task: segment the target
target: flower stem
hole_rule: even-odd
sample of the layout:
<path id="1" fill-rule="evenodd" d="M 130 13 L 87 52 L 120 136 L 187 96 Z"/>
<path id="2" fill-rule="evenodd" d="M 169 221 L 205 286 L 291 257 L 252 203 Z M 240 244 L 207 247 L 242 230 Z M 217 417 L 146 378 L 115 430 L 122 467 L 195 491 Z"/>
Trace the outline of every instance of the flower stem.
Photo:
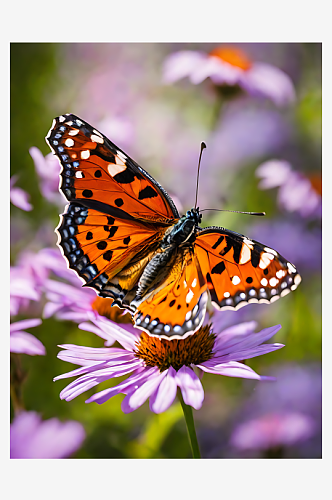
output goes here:
<path id="1" fill-rule="evenodd" d="M 197 439 L 194 422 L 192 408 L 190 405 L 185 405 L 180 389 L 178 392 L 178 397 L 180 401 L 184 415 L 190 442 L 193 458 L 201 458 L 200 452 Z"/>

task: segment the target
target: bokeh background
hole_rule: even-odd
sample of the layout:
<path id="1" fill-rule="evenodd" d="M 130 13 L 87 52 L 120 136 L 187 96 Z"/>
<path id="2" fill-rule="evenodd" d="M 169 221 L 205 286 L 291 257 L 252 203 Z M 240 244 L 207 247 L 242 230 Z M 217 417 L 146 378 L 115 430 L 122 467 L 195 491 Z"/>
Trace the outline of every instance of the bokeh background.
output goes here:
<path id="1" fill-rule="evenodd" d="M 242 43 L 238 44 L 190 43 L 11 43 L 11 176 L 16 176 L 11 208 L 11 274 L 15 277 L 26 264 L 28 258 L 47 248 L 57 249 L 54 231 L 66 201 L 57 191 L 57 172 L 51 171 L 48 156 L 43 177 L 41 156 L 50 154 L 44 138 L 55 116 L 72 112 L 99 129 L 147 170 L 171 195 L 183 213 L 194 205 L 198 155 L 201 140 L 207 144 L 202 161 L 199 190 L 199 207 L 247 211 L 266 211 L 265 219 L 224 212 L 205 212 L 202 226 L 219 225 L 243 234 L 275 249 L 295 265 L 302 276 L 302 282 L 297 290 L 271 305 L 251 304 L 236 312 L 219 313 L 214 317 L 217 328 L 255 319 L 260 328 L 281 324 L 282 328 L 272 340 L 286 345 L 283 349 L 252 360 L 248 364 L 260 374 L 277 376 L 277 382 L 265 383 L 204 374 L 205 399 L 202 410 L 193 411 L 202 455 L 206 458 L 321 458 L 321 75 L 321 43 Z M 122 396 L 116 396 L 103 405 L 84 403 L 93 390 L 70 402 L 60 401 L 59 394 L 67 381 L 52 382 L 53 377 L 69 370 L 71 366 L 56 358 L 59 344 L 73 344 L 103 347 L 103 340 L 78 328 L 75 322 L 43 317 L 47 296 L 41 291 L 38 300 L 29 300 L 12 313 L 10 322 L 41 317 L 42 323 L 30 330 L 45 346 L 46 355 L 11 354 L 11 422 L 20 410 L 37 412 L 42 420 L 57 418 L 60 422 L 75 421 L 83 425 L 85 440 L 68 456 L 76 458 L 187 458 L 191 455 L 181 408 L 178 402 L 160 416 L 151 413 L 147 403 L 130 415 L 124 415 L 120 408 Z M 261 64 L 280 69 L 284 77 L 272 92 L 268 75 L 256 75 L 256 81 L 246 84 L 218 82 L 207 75 L 198 82 L 191 75 L 171 81 L 167 68 L 175 54 L 181 51 L 200 52 L 204 57 L 221 48 L 231 66 L 242 66 L 246 72 Z M 24 189 L 32 209 L 24 210 L 16 205 L 15 188 Z M 38 257 L 34 264 L 34 273 L 38 275 Z M 49 279 L 62 280 L 52 272 Z"/>

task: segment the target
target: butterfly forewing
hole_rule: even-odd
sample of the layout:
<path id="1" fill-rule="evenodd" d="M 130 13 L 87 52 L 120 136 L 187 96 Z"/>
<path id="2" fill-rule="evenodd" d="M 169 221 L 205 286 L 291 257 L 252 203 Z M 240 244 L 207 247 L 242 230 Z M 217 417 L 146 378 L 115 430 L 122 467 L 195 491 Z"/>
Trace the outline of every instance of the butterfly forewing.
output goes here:
<path id="1" fill-rule="evenodd" d="M 62 166 L 61 175 L 62 179 L 60 188 L 69 201 L 76 201 L 88 207 L 107 212 L 111 215 L 120 215 L 124 218 L 140 219 L 164 222 L 170 222 L 179 217 L 178 212 L 172 200 L 163 188 L 146 172 L 127 155 L 102 134 L 74 115 L 68 114 L 55 119 L 52 127 L 46 139 L 51 148 L 57 156 Z"/>

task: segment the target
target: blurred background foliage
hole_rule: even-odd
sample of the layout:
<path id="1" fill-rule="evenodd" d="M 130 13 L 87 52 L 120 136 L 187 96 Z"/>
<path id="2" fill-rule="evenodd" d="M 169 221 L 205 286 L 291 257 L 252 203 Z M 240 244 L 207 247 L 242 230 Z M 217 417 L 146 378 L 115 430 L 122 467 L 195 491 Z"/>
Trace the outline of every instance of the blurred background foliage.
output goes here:
<path id="1" fill-rule="evenodd" d="M 108 43 L 11 43 L 11 175 L 18 175 L 17 185 L 29 193 L 33 210 L 27 213 L 11 205 L 11 265 L 15 265 L 22 250 L 37 251 L 44 246 L 56 247 L 56 236 L 53 232 L 59 221 L 59 209 L 42 196 L 29 148 L 36 145 L 44 155 L 50 153 L 44 139 L 56 115 L 73 112 L 102 131 L 139 163 L 180 203 L 183 213 L 194 205 L 197 163 L 200 143 L 203 139 L 208 146 L 203 155 L 199 192 L 199 208 L 219 208 L 247 211 L 266 211 L 266 219 L 231 213 L 204 212 L 203 225 L 219 225 L 244 234 L 274 248 L 296 265 L 304 280 L 296 291 L 272 305 L 251 304 L 237 312 L 224 312 L 225 325 L 255 319 L 261 328 L 281 323 L 282 328 L 272 341 L 286 343 L 286 348 L 251 360 L 249 365 L 261 375 L 271 375 L 285 368 L 301 368 L 304 373 L 321 372 L 321 219 L 307 217 L 282 209 L 277 199 L 277 189 L 260 190 L 255 172 L 261 163 L 274 158 L 285 160 L 310 180 L 314 188 L 319 191 L 321 182 L 321 43 L 262 43 L 232 44 L 244 51 L 251 60 L 266 62 L 283 70 L 292 80 L 296 93 L 296 102 L 280 108 L 268 99 L 257 99 L 244 93 L 228 98 L 208 79 L 195 86 L 186 78 L 167 86 L 162 79 L 162 68 L 167 55 L 180 50 L 198 50 L 208 53 L 217 45 L 208 43 Z M 53 377 L 68 370 L 68 364 L 57 359 L 58 345 L 63 343 L 102 347 L 103 341 L 90 333 L 79 330 L 75 323 L 48 318 L 33 332 L 46 346 L 47 356 L 14 355 L 14 365 L 20 363 L 26 376 L 21 390 L 25 408 L 39 412 L 44 419 L 56 416 L 62 420 L 73 419 L 82 423 L 87 434 L 84 444 L 73 456 L 79 458 L 187 458 L 191 456 L 180 404 L 175 404 L 164 414 L 154 415 L 146 404 L 132 414 L 124 415 L 120 409 L 121 395 L 101 405 L 83 403 L 93 390 L 68 403 L 59 399 L 59 393 L 68 381 L 52 382 Z M 255 400 L 258 382 L 204 374 L 205 399 L 202 409 L 194 414 L 203 457 L 224 458 L 248 456 L 230 447 L 229 436 L 238 423 L 246 419 L 245 403 Z M 320 399 L 318 382 L 316 406 L 316 433 L 307 442 L 291 446 L 283 451 L 286 457 L 320 457 Z M 315 230 L 316 243 L 307 248 L 306 234 Z M 255 403 L 257 415 L 265 413 L 263 400 Z M 37 317 L 32 312 L 15 318 Z M 264 236 L 273 223 L 272 237 Z M 308 404 L 303 411 L 311 413 L 308 395 Z"/>

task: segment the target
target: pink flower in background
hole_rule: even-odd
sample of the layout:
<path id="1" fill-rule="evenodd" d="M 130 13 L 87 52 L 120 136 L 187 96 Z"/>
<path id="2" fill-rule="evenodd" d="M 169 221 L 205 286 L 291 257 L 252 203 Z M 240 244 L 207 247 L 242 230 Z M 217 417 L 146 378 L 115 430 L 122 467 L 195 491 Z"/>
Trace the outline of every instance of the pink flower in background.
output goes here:
<path id="1" fill-rule="evenodd" d="M 122 403 L 123 413 L 129 413 L 137 409 L 150 397 L 150 410 L 157 413 L 165 412 L 173 402 L 179 386 L 185 403 L 197 409 L 201 408 L 204 398 L 204 391 L 199 377 L 194 370 L 198 369 L 200 375 L 207 372 L 226 376 L 260 380 L 271 380 L 270 377 L 261 376 L 240 361 L 265 354 L 281 348 L 282 344 L 262 344 L 269 339 L 280 329 L 280 325 L 265 329 L 255 334 L 256 322 L 245 323 L 233 326 L 216 335 L 212 333 L 210 326 L 206 326 L 187 338 L 169 340 L 153 337 L 137 329 L 130 333 L 106 318 L 92 319 L 93 325 L 86 323 L 81 324 L 79 328 L 93 332 L 106 340 L 108 345 L 118 341 L 123 348 L 93 348 L 71 345 L 62 345 L 63 350 L 58 355 L 59 359 L 82 366 L 72 371 L 58 376 L 54 380 L 77 376 L 76 380 L 70 383 L 60 394 L 60 398 L 69 401 L 100 383 L 113 378 L 131 374 L 128 378 L 115 386 L 97 393 L 90 397 L 86 402 L 95 402 L 102 404 L 115 395 L 121 393 L 127 394 Z"/>
<path id="2" fill-rule="evenodd" d="M 49 153 L 44 157 L 40 150 L 36 147 L 31 147 L 29 150 L 30 155 L 34 161 L 35 169 L 39 179 L 39 185 L 41 193 L 48 201 L 57 205 L 63 207 L 66 202 L 65 198 L 59 190 L 60 170 L 61 169 L 59 161 L 53 153 Z"/>
<path id="3" fill-rule="evenodd" d="M 277 447 L 290 446 L 310 438 L 315 432 L 316 425 L 312 418 L 304 414 L 296 412 L 288 412 L 286 413 L 269 413 L 255 419 L 250 420 L 237 426 L 233 432 L 230 439 L 231 445 L 241 450 L 253 449 L 264 450 Z"/>
<path id="4" fill-rule="evenodd" d="M 48 419 L 43 421 L 37 413 L 24 411 L 16 416 L 10 427 L 10 459 L 29 458 L 37 458 L 41 459 L 48 458 L 67 458 L 80 448 L 85 438 L 85 432 L 83 427 L 79 422 L 73 421 L 62 422 L 55 418 Z"/>
<path id="5" fill-rule="evenodd" d="M 279 106 L 291 103 L 295 100 L 295 92 L 293 84 L 288 75 L 278 68 L 269 64 L 258 62 L 252 62 L 240 49 L 233 47 L 220 46 L 215 48 L 208 54 L 204 52 L 185 50 L 180 51 L 170 54 L 165 61 L 163 71 L 163 81 L 166 83 L 172 83 L 188 76 L 192 84 L 198 84 L 207 78 L 211 79 L 215 85 L 238 86 L 252 96 L 263 97 L 270 99 Z"/>
<path id="6" fill-rule="evenodd" d="M 20 311 L 25 310 L 29 307 L 30 300 L 37 301 L 40 299 L 40 291 L 36 289 L 35 284 L 31 279 L 28 273 L 18 266 L 16 267 L 11 267 L 10 272 L 10 315 L 17 315 Z"/>
<path id="7" fill-rule="evenodd" d="M 37 319 L 30 319 L 11 323 L 10 328 L 10 351 L 14 353 L 22 353 L 30 355 L 45 355 L 46 351 L 44 345 L 35 337 L 29 333 L 23 330 L 25 329 L 34 327 L 39 325 L 43 322 L 41 320 L 36 318 Z"/>
<path id="8" fill-rule="evenodd" d="M 264 189 L 270 189 L 275 187 L 279 187 L 278 196 L 277 200 L 280 207 L 290 212 L 297 212 L 303 217 L 321 217 L 322 203 L 321 196 L 314 188 L 310 180 L 301 173 L 293 170 L 291 165 L 287 161 L 274 159 L 265 162 L 258 167 L 256 171 L 256 176 L 262 179 L 257 187 Z"/>
<path id="9" fill-rule="evenodd" d="M 15 183 L 17 182 L 18 176 L 13 176 L 11 177 L 10 182 L 10 200 L 12 204 L 25 211 L 30 211 L 34 208 L 33 207 L 29 202 L 30 195 L 27 193 L 22 189 L 18 187 L 15 187 Z"/>

